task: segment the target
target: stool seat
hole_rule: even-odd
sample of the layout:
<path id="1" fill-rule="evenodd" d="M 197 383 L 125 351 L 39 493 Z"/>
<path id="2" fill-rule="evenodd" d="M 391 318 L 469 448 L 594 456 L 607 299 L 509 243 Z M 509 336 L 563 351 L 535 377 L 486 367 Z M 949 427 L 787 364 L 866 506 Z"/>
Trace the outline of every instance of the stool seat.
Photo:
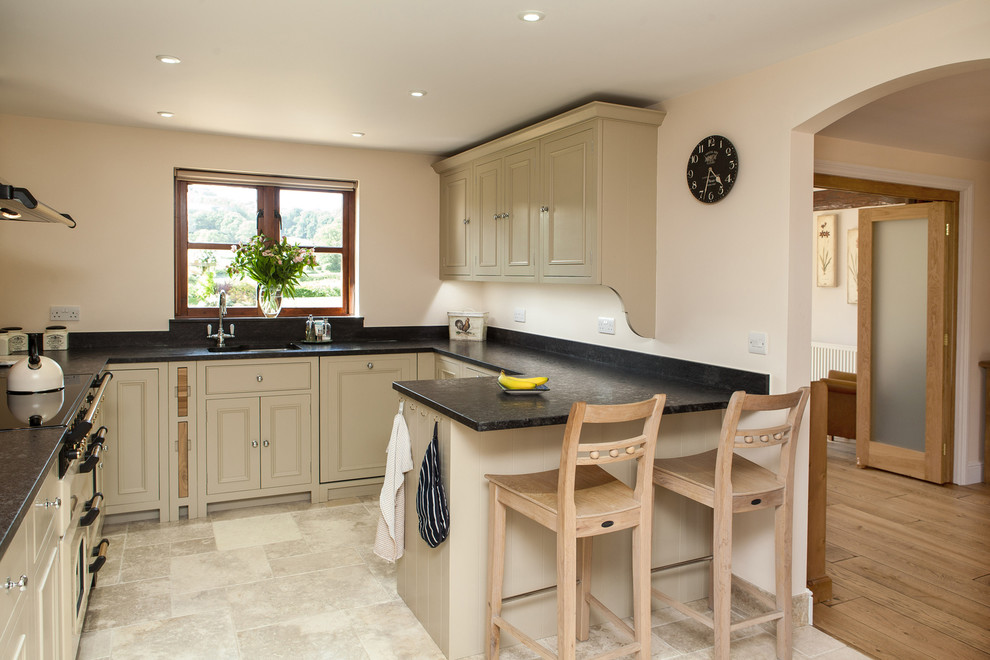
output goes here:
<path id="1" fill-rule="evenodd" d="M 489 485 L 489 557 L 486 659 L 499 658 L 501 634 L 510 634 L 545 659 L 574 660 L 577 641 L 589 638 L 590 607 L 594 606 L 610 621 L 633 638 L 631 642 L 597 656 L 603 659 L 633 655 L 641 660 L 650 659 L 650 550 L 653 494 L 652 475 L 658 429 L 666 396 L 659 394 L 644 402 L 614 405 L 590 405 L 585 402 L 573 403 L 564 433 L 559 468 L 536 473 L 511 475 L 486 474 Z M 502 616 L 506 536 L 506 516 L 510 509 L 556 532 L 557 655 Z M 592 538 L 601 535 L 631 528 L 632 544 L 633 627 L 629 626 L 591 593 Z M 634 486 L 629 486 L 601 467 L 623 461 L 635 462 Z M 582 441 L 582 429 L 592 428 L 595 441 Z M 641 432 L 630 437 L 630 431 L 636 421 L 642 421 Z M 538 589 L 512 598 L 527 597 L 544 590 Z"/>
<path id="2" fill-rule="evenodd" d="M 598 466 L 577 466 L 575 473 L 574 500 L 578 537 L 624 529 L 637 523 L 640 501 L 636 498 L 634 490 Z M 522 511 L 526 507 L 526 515 L 549 529 L 556 530 L 559 507 L 558 489 L 559 469 L 542 472 L 518 475 L 484 475 L 488 480 L 506 491 L 504 497 L 515 495 L 523 500 L 510 508 Z M 601 522 L 605 519 L 612 519 L 623 513 L 634 513 L 629 519 L 601 529 Z"/>
<path id="3" fill-rule="evenodd" d="M 657 459 L 654 463 L 654 484 L 676 492 L 694 492 L 690 498 L 714 509 L 716 465 L 718 450 L 711 451 L 684 457 Z M 782 503 L 785 489 L 777 474 L 735 453 L 732 457 L 731 474 L 732 510 L 738 512 L 778 506 Z"/>

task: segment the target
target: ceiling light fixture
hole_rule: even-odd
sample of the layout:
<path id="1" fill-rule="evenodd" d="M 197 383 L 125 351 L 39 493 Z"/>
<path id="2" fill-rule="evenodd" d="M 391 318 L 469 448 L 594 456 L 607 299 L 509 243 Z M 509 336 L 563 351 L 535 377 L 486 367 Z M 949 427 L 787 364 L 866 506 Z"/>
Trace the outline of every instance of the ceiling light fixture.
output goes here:
<path id="1" fill-rule="evenodd" d="M 18 212 L 11 209 L 5 208 L 0 208 L 0 214 L 3 218 L 13 220 L 17 220 L 21 219 L 22 215 Z"/>
<path id="2" fill-rule="evenodd" d="M 174 56 L 166 55 L 159 55 L 155 58 L 163 63 L 168 64 L 177 64 L 181 62 L 180 58 Z"/>
<path id="3" fill-rule="evenodd" d="M 351 136 L 356 138 L 360 138 L 365 136 L 365 133 L 361 132 L 358 132 L 354 131 L 356 132 L 351 132 Z"/>
<path id="4" fill-rule="evenodd" d="M 160 111 L 157 113 L 160 117 L 165 118 L 170 118 L 174 117 L 174 113 L 169 111 Z"/>
<path id="5" fill-rule="evenodd" d="M 409 93 L 411 96 L 419 98 L 424 96 L 428 93 L 427 92 L 422 90 L 411 90 Z"/>
<path id="6" fill-rule="evenodd" d="M 519 19 L 525 22 L 536 22 L 541 21 L 545 18 L 545 14 L 543 12 L 534 10 L 529 10 L 518 13 L 518 17 Z"/>

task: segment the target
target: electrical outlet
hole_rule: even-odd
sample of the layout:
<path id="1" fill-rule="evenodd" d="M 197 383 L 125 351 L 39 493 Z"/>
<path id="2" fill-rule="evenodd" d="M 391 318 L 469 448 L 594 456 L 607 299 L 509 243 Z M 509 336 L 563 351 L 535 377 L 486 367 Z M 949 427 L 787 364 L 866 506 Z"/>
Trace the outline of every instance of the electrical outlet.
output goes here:
<path id="1" fill-rule="evenodd" d="M 524 323 L 526 322 L 526 310 L 523 308 L 515 308 L 514 310 L 513 317 L 515 322 Z"/>
<path id="2" fill-rule="evenodd" d="M 750 332 L 748 340 L 749 352 L 755 354 L 766 355 L 768 340 L 767 333 L 761 332 Z"/>
<path id="3" fill-rule="evenodd" d="M 50 321 L 80 321 L 80 306 L 50 306 Z"/>
<path id="4" fill-rule="evenodd" d="M 608 317 L 598 317 L 598 332 L 602 334 L 615 334 L 615 323 L 614 318 Z"/>

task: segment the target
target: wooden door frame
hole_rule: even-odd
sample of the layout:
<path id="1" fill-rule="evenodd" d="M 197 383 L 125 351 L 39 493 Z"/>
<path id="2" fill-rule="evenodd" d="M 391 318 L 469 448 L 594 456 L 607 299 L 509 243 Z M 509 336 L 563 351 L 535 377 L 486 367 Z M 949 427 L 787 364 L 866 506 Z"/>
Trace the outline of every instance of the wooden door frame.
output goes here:
<path id="1" fill-rule="evenodd" d="M 807 561 L 807 582 L 814 595 L 815 602 L 828 599 L 831 595 L 831 580 L 825 572 L 827 457 L 823 447 L 811 447 L 809 454 L 809 476 Z M 871 194 L 905 197 L 918 200 L 952 202 L 956 205 L 957 235 L 961 193 L 959 191 L 946 189 L 816 172 L 813 179 L 813 187 Z M 945 375 L 954 393 L 955 387 L 955 331 L 957 300 L 952 304 L 950 340 L 952 348 L 951 375 Z M 950 275 L 958 295 L 958 240 L 952 242 Z M 811 434 L 811 440 L 815 439 L 815 434 Z M 954 413 L 951 420 L 954 427 Z"/>

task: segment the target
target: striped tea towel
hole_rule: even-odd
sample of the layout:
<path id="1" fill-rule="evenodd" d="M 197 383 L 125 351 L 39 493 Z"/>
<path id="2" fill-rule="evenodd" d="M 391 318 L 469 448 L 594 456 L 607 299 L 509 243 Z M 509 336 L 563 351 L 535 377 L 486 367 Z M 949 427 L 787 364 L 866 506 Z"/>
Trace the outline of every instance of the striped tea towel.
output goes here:
<path id="1" fill-rule="evenodd" d="M 387 449 L 387 457 L 385 477 L 379 500 L 380 514 L 374 547 L 375 554 L 392 563 L 402 556 L 404 551 L 404 516 L 405 508 L 404 473 L 413 469 L 409 431 L 401 411 L 394 418 L 392 431 Z"/>
<path id="2" fill-rule="evenodd" d="M 417 496 L 417 510 L 420 536 L 432 547 L 436 547 L 447 538 L 449 527 L 449 513 L 441 475 L 438 435 L 438 423 L 435 423 L 432 439 L 425 453 L 419 478 Z"/>

